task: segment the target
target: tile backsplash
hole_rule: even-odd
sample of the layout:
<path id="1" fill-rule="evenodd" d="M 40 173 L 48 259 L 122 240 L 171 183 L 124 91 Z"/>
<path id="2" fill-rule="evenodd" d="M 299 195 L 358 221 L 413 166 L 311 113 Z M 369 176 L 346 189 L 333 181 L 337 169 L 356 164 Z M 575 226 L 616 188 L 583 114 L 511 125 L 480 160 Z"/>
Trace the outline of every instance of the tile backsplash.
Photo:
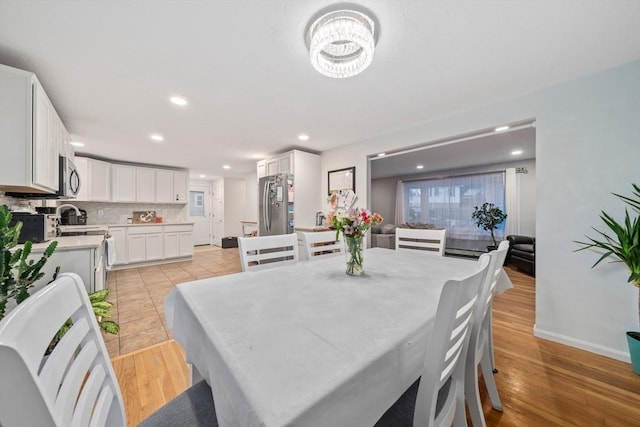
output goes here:
<path id="1" fill-rule="evenodd" d="M 69 203 L 74 205 L 80 209 L 86 210 L 87 214 L 87 222 L 89 225 L 104 224 L 126 224 L 128 218 L 132 218 L 134 211 L 155 211 L 157 216 L 161 216 L 164 223 L 187 222 L 187 205 L 130 203 L 112 203 L 90 202 L 79 202 L 69 201 Z M 99 210 L 102 210 L 103 215 L 99 215 Z"/>

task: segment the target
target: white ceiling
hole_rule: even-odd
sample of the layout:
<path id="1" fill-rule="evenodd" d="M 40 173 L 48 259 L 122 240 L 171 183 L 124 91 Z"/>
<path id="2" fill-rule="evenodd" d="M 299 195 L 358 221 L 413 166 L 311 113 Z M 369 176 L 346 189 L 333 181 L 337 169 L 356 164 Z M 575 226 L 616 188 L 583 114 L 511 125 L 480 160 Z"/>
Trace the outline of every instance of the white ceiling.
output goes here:
<path id="1" fill-rule="evenodd" d="M 303 33 L 312 16 L 335 1 L 150 1 L 86 2 L 62 1 L 35 2 L 0 0 L 0 63 L 36 72 L 74 140 L 85 142 L 83 152 L 113 159 L 191 168 L 193 174 L 232 176 L 254 171 L 257 157 L 296 146 L 318 151 L 363 140 L 476 105 L 524 94 L 587 74 L 640 59 L 640 1 L 356 1 L 374 13 L 381 29 L 373 64 L 362 75 L 338 81 L 320 75 L 310 65 Z M 176 93 L 189 99 L 187 108 L 174 107 L 167 99 Z M 159 144 L 148 139 L 151 133 L 163 134 L 166 140 Z M 310 134 L 309 142 L 297 141 L 298 133 Z M 222 164 L 232 165 L 230 170 L 224 173 Z"/>

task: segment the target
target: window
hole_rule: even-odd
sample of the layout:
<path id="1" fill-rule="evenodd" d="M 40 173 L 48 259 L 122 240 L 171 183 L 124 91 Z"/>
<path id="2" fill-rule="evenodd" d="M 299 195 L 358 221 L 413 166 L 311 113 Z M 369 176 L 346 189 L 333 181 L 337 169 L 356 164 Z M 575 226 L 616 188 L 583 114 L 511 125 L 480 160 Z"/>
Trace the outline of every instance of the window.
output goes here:
<path id="1" fill-rule="evenodd" d="M 193 217 L 198 216 L 205 216 L 204 201 L 204 192 L 200 191 L 190 191 L 189 196 L 189 211 L 190 211 L 189 215 Z"/>
<path id="2" fill-rule="evenodd" d="M 415 223 L 428 223 L 447 229 L 447 239 L 490 240 L 490 233 L 476 226 L 471 216 L 475 206 L 479 206 L 486 202 L 493 203 L 505 211 L 505 175 L 503 171 L 483 174 L 469 175 L 449 178 L 403 182 L 405 204 L 404 208 L 405 216 L 404 222 Z M 504 222 L 494 233 L 501 240 L 504 236 Z"/>

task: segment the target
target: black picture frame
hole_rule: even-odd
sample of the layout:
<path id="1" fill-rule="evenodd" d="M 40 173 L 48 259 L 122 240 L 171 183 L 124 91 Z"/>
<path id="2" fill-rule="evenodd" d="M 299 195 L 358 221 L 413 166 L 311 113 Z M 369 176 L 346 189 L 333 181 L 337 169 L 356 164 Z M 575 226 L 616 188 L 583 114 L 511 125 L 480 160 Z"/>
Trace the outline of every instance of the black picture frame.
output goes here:
<path id="1" fill-rule="evenodd" d="M 347 168 L 329 171 L 328 172 L 328 195 L 330 195 L 334 192 L 341 190 L 351 190 L 355 193 L 355 182 L 356 170 L 355 166 Z"/>

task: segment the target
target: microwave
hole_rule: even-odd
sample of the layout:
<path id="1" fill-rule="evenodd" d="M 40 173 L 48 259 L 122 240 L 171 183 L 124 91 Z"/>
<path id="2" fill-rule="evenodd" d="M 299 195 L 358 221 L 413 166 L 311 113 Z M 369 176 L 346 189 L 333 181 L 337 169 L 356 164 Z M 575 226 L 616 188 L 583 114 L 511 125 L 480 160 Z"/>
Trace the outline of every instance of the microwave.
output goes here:
<path id="1" fill-rule="evenodd" d="M 68 199 L 77 197 L 81 184 L 81 178 L 73 161 L 67 157 L 59 156 L 59 171 L 58 190 L 55 194 L 32 193 L 27 193 L 7 192 L 6 195 L 18 198 L 47 199 Z"/>

